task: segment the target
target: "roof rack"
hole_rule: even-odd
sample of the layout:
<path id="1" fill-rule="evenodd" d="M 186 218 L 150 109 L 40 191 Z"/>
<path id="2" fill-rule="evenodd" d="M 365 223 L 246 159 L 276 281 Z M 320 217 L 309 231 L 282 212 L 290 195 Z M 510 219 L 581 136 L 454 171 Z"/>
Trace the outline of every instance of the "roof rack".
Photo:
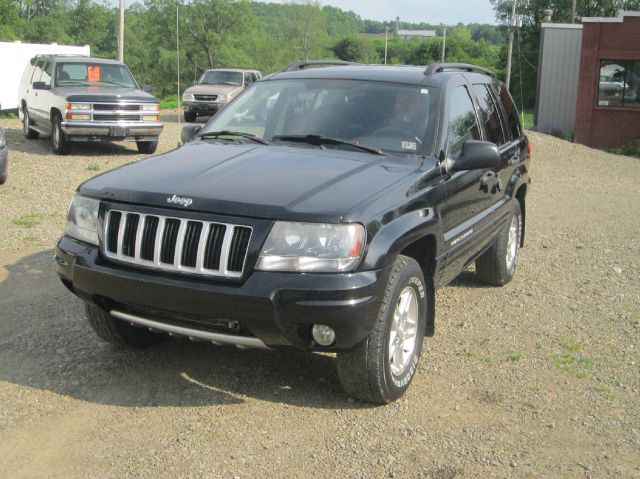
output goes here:
<path id="1" fill-rule="evenodd" d="M 286 66 L 281 72 L 287 72 L 303 70 L 312 67 L 333 66 L 362 65 L 356 62 L 351 62 L 339 60 L 307 60 L 305 61 L 300 61 L 294 62 Z"/>
<path id="2" fill-rule="evenodd" d="M 446 71 L 460 71 L 480 73 L 486 74 L 493 77 L 496 77 L 496 73 L 491 70 L 485 68 L 470 64 L 464 63 L 435 63 L 430 65 L 425 69 L 424 74 L 425 76 L 429 76 L 438 73 Z"/>
<path id="3" fill-rule="evenodd" d="M 87 55 L 83 54 L 63 54 L 53 53 L 49 53 L 47 54 L 36 54 L 35 57 L 50 57 L 54 56 L 59 57 L 87 57 Z"/>

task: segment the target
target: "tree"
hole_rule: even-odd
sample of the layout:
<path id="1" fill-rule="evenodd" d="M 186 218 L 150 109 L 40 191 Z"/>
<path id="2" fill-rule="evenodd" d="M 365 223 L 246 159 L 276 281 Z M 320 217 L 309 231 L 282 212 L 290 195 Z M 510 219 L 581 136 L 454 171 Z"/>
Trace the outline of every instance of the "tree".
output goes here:
<path id="1" fill-rule="evenodd" d="M 309 60 L 312 53 L 321 50 L 324 42 L 327 38 L 326 23 L 326 19 L 318 1 L 312 0 L 306 0 L 302 3 L 289 3 L 289 9 L 288 36 L 297 46 L 302 55 L 305 60 Z"/>
<path id="2" fill-rule="evenodd" d="M 351 37 L 344 38 L 336 43 L 332 49 L 337 58 L 348 61 L 367 63 L 375 63 L 379 60 L 374 43 L 356 35 Z"/>

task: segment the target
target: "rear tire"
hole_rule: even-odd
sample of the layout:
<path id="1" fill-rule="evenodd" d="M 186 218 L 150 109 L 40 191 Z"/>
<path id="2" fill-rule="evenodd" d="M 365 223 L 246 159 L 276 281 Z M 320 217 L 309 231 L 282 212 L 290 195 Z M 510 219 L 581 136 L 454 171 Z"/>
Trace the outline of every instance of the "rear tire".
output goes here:
<path id="1" fill-rule="evenodd" d="M 196 122 L 197 118 L 197 114 L 192 112 L 184 112 L 184 118 L 185 122 L 192 123 Z"/>
<path id="2" fill-rule="evenodd" d="M 68 153 L 69 145 L 67 141 L 64 133 L 61 127 L 61 118 L 59 114 L 54 114 L 52 125 L 51 140 L 52 148 L 53 152 L 57 155 L 65 155 Z"/>
<path id="3" fill-rule="evenodd" d="M 496 286 L 502 286 L 508 283 L 513 279 L 516 269 L 522 231 L 522 218 L 520 205 L 517 200 L 513 200 L 512 211 L 505 226 L 498 236 L 496 241 L 493 246 L 479 257 L 476 261 L 476 274 L 479 280 L 487 285 Z"/>
<path id="4" fill-rule="evenodd" d="M 23 133 L 26 139 L 36 139 L 40 136 L 38 132 L 30 128 L 31 121 L 29 117 L 28 110 L 25 105 L 23 112 Z"/>
<path id="5" fill-rule="evenodd" d="M 156 150 L 158 145 L 158 140 L 153 140 L 155 141 L 138 141 L 136 142 L 137 148 L 139 153 L 146 154 L 151 154 L 155 153 Z"/>
<path id="6" fill-rule="evenodd" d="M 96 306 L 86 303 L 85 310 L 87 319 L 92 328 L 101 339 L 114 345 L 122 347 L 144 348 L 157 343 L 165 339 L 163 335 L 155 333 L 143 328 L 135 327 L 121 320 L 114 318 L 107 312 Z"/>
<path id="7" fill-rule="evenodd" d="M 351 396 L 371 403 L 386 404 L 399 398 L 408 388 L 417 368 L 425 331 L 427 310 L 427 294 L 434 294 L 425 283 L 422 271 L 419 265 L 414 259 L 400 255 L 396 259 L 393 265 L 379 312 L 372 331 L 367 338 L 351 350 L 338 352 L 337 363 L 339 379 L 345 391 Z"/>

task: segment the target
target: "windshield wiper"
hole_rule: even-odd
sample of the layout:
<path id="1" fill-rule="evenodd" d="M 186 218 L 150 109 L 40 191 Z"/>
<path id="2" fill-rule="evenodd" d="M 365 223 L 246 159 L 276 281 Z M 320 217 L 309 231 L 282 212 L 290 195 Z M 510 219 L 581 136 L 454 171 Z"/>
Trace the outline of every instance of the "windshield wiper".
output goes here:
<path id="1" fill-rule="evenodd" d="M 227 136 L 234 136 L 239 137 L 253 141 L 264 145 L 268 145 L 270 143 L 264 139 L 249 133 L 233 131 L 225 130 L 220 131 L 206 132 L 197 136 L 200 138 L 206 139 L 209 138 L 217 138 Z"/>
<path id="2" fill-rule="evenodd" d="M 81 85 L 86 86 L 89 84 L 85 81 L 79 80 L 57 80 L 57 82 L 56 82 L 58 86 L 73 85 Z"/>
<path id="3" fill-rule="evenodd" d="M 298 142 L 321 146 L 326 145 L 331 145 L 346 146 L 358 150 L 377 155 L 385 156 L 381 150 L 367 147 L 339 139 L 327 137 L 320 135 L 309 134 L 311 135 L 277 135 L 272 137 L 272 141 Z"/>
<path id="4" fill-rule="evenodd" d="M 116 85 L 122 87 L 128 88 L 132 88 L 131 86 L 117 82 L 109 80 L 100 80 L 99 83 L 104 83 Z"/>

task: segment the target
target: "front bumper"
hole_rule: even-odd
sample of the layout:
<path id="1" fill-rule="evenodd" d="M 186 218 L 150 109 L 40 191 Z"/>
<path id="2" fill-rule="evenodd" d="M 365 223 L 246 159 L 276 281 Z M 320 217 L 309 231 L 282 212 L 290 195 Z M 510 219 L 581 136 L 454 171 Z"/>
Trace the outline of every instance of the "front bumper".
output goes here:
<path id="1" fill-rule="evenodd" d="M 213 102 L 191 101 L 183 101 L 183 107 L 185 112 L 190 113 L 194 113 L 202 115 L 212 115 L 216 113 L 225 106 L 226 106 L 227 102 Z"/>
<path id="2" fill-rule="evenodd" d="M 241 284 L 141 270 L 111 263 L 102 258 L 97 247 L 84 244 L 65 236 L 58 242 L 55 255 L 57 271 L 64 284 L 82 299 L 110 311 L 118 311 L 180 326 L 184 325 L 214 331 L 221 320 L 238 323 L 243 334 L 257 338 L 271 348 L 294 346 L 302 350 L 333 351 L 349 349 L 361 342 L 370 333 L 377 316 L 389 271 L 384 270 L 345 274 L 317 274 L 279 273 L 255 271 Z M 336 331 L 336 344 L 327 348 L 320 347 L 311 340 L 311 327 L 316 323 L 328 325 Z"/>
<path id="3" fill-rule="evenodd" d="M 116 122 L 108 123 L 93 121 L 64 121 L 61 125 L 63 131 L 68 140 L 73 141 L 80 141 L 94 139 L 111 140 L 115 141 L 128 140 L 135 140 L 140 141 L 156 139 L 161 134 L 164 125 L 160 122 L 144 122 L 140 121 L 132 122 Z"/>

